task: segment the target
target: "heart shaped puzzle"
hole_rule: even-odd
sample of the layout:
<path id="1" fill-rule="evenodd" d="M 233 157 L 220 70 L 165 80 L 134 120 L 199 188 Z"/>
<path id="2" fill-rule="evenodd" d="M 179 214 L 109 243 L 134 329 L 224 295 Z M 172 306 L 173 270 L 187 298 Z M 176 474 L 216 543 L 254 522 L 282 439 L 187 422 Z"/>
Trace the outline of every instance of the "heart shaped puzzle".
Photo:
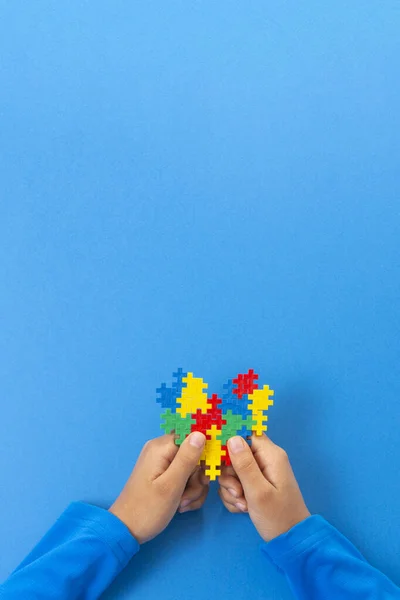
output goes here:
<path id="1" fill-rule="evenodd" d="M 192 431 L 201 431 L 207 439 L 200 461 L 205 465 L 205 474 L 214 481 L 221 472 L 221 465 L 231 465 L 227 444 L 229 438 L 238 435 L 250 443 L 251 434 L 261 435 L 267 428 L 267 410 L 273 403 L 274 392 L 268 385 L 258 388 L 258 376 L 251 368 L 246 374 L 239 374 L 222 386 L 224 390 L 221 399 L 214 393 L 209 398 L 207 392 L 208 384 L 190 372 L 184 372 L 180 367 L 173 375 L 174 380 L 170 388 L 164 382 L 157 390 L 158 396 L 157 401 L 166 410 L 162 415 L 161 429 L 166 433 L 176 433 L 176 444 L 180 445 Z"/>

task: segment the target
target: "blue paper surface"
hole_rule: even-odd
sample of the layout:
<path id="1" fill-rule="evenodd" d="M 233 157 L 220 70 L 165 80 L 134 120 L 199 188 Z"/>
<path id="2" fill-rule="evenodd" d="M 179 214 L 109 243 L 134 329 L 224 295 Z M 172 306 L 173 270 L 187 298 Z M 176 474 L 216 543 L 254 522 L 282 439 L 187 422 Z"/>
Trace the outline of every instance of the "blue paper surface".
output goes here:
<path id="1" fill-rule="evenodd" d="M 222 383 L 234 374 L 253 367 L 275 391 L 275 404 L 269 412 L 270 437 L 287 449 L 310 510 L 321 513 L 355 542 L 368 559 L 398 583 L 400 424 L 399 210 L 400 100 L 400 13 L 397 2 L 260 2 L 115 1 L 1 2 L 0 48 L 0 580 L 6 577 L 72 499 L 108 505 L 120 490 L 145 440 L 160 434 L 155 389 L 177 365 L 200 374 L 215 392 L 223 393 Z M 144 548 L 109 592 L 108 597 L 174 600 L 203 597 L 286 600 L 291 597 L 285 582 L 259 552 L 258 538 L 246 516 L 232 516 L 222 509 L 214 487 L 203 511 L 180 516 L 164 534 Z"/>

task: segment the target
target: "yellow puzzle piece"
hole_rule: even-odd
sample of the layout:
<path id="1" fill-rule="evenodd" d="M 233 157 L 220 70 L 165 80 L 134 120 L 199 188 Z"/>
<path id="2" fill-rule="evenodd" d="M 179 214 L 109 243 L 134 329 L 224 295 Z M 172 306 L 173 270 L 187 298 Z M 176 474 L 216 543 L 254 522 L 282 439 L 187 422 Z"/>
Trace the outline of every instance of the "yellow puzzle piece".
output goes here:
<path id="1" fill-rule="evenodd" d="M 176 400 L 178 406 L 176 411 L 182 418 L 195 413 L 199 410 L 203 413 L 207 413 L 207 410 L 213 406 L 207 401 L 207 393 L 202 390 L 208 388 L 208 384 L 205 383 L 202 378 L 193 377 L 193 373 L 189 373 L 182 380 L 185 385 L 182 390 L 181 397 Z"/>
<path id="2" fill-rule="evenodd" d="M 267 431 L 267 427 L 266 423 L 268 420 L 268 416 L 262 411 L 268 410 L 269 407 L 273 405 L 273 400 L 270 398 L 274 395 L 274 391 L 270 389 L 268 385 L 264 385 L 263 388 L 255 389 L 252 394 L 247 395 L 250 400 L 247 408 L 252 411 L 252 417 L 253 423 L 252 430 L 257 435 L 262 435 L 262 432 Z"/>
<path id="3" fill-rule="evenodd" d="M 202 456 L 200 460 L 205 462 L 206 467 L 205 474 L 210 477 L 210 480 L 215 480 L 221 473 L 221 466 L 222 458 L 226 455 L 226 451 L 222 449 L 222 444 L 220 439 L 219 439 L 221 432 L 216 425 L 212 425 L 210 429 L 205 433 L 212 439 L 207 439 Z"/>

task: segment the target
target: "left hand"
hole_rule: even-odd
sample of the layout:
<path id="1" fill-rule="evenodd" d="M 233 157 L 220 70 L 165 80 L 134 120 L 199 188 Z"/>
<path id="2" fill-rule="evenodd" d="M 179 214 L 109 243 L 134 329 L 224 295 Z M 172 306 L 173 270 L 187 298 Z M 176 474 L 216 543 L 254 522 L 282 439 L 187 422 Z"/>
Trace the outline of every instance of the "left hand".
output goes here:
<path id="1" fill-rule="evenodd" d="M 208 491 L 208 481 L 198 464 L 206 439 L 201 432 L 193 432 L 185 440 L 180 447 L 176 446 L 173 435 L 165 435 L 147 442 L 142 451 L 132 473 L 120 495 L 109 510 L 127 525 L 132 534 L 140 544 L 150 540 L 163 531 L 173 517 L 177 510 L 184 512 L 200 508 L 205 501 Z"/>

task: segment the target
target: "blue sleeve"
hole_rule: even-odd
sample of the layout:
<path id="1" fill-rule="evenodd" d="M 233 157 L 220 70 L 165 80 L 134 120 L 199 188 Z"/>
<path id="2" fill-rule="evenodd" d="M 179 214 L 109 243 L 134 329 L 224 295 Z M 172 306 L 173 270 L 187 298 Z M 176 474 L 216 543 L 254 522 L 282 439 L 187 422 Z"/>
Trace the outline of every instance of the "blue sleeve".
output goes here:
<path id="1" fill-rule="evenodd" d="M 139 549 L 139 545 L 126 527 L 117 517 L 105 510 L 82 503 L 73 503 L 61 516 L 44 537 L 21 564 L 0 588 L 0 600 L 44 600 L 57 598 L 59 600 L 92 600 L 98 598 Z"/>
<path id="2" fill-rule="evenodd" d="M 263 545 L 262 549 L 279 570 L 283 571 L 296 598 L 300 600 L 355 600 L 385 600 L 400 599 L 400 590 L 384 575 L 369 564 L 355 547 L 341 534 L 320 516 L 311 516 L 291 529 L 286 533 Z"/>

